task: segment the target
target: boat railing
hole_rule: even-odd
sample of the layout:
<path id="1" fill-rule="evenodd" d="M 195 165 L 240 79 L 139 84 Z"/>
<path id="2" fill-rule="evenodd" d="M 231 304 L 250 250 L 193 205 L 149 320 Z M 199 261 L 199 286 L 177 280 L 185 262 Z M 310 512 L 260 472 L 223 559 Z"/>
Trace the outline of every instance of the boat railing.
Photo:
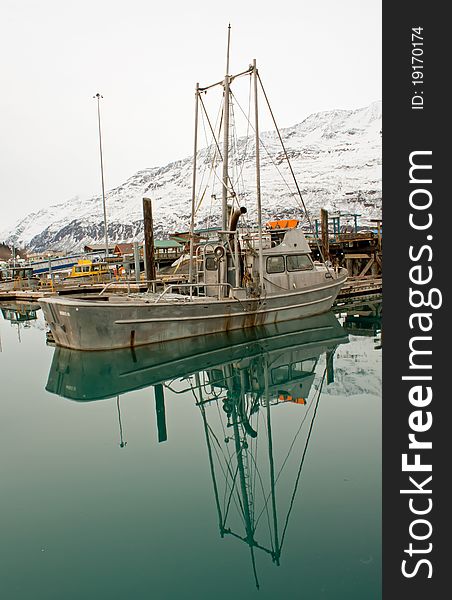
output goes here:
<path id="1" fill-rule="evenodd" d="M 107 283 L 102 289 L 99 293 L 99 296 L 104 294 L 105 291 L 111 287 L 115 286 L 116 287 L 122 286 L 127 288 L 128 293 L 130 293 L 131 287 L 133 285 L 138 286 L 143 285 L 147 285 L 152 284 L 153 291 L 155 291 L 155 286 L 158 284 L 162 284 L 162 279 L 145 280 L 141 279 L 137 281 L 133 279 L 122 279 L 116 280 L 116 279 Z"/>
<path id="2" fill-rule="evenodd" d="M 193 293 L 195 289 L 200 289 L 201 287 L 205 287 L 206 283 L 175 283 L 167 286 L 165 288 L 157 298 L 154 303 L 158 303 L 171 289 L 189 288 L 189 293 L 190 301 L 192 300 L 194 295 Z M 218 299 L 222 299 L 222 289 L 227 288 L 232 289 L 232 284 L 225 282 L 221 283 L 208 283 L 209 287 L 214 287 L 218 288 Z"/>

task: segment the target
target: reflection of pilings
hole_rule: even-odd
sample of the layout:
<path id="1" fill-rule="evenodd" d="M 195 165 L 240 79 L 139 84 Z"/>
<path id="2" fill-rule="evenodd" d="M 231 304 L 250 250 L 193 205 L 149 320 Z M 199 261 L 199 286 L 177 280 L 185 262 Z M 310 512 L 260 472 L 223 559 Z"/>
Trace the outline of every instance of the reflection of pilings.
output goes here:
<path id="1" fill-rule="evenodd" d="M 329 350 L 326 352 L 327 374 L 327 384 L 330 384 L 334 382 L 334 357 L 335 349 L 333 350 Z"/>
<path id="2" fill-rule="evenodd" d="M 164 399 L 163 384 L 158 384 L 154 386 L 155 400 L 157 422 L 158 434 L 158 439 L 159 443 L 167 440 L 167 432 L 166 425 L 165 408 Z"/>

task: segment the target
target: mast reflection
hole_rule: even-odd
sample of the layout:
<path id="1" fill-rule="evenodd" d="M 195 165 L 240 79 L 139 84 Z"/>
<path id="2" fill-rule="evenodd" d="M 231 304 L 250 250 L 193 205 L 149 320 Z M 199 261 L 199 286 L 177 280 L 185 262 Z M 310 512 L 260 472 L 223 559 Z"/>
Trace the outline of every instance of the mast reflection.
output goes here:
<path id="1" fill-rule="evenodd" d="M 165 410 L 165 390 L 182 395 L 192 394 L 201 416 L 220 536 L 238 539 L 248 545 L 255 584 L 259 587 L 256 559 L 257 551 L 269 556 L 275 564 L 279 565 L 291 513 L 294 505 L 323 387 L 334 380 L 333 360 L 337 345 L 348 342 L 348 336 L 333 314 L 329 313 L 300 321 L 206 337 L 108 352 L 82 352 L 56 347 L 46 387 L 48 391 L 79 402 L 87 402 L 116 397 L 120 430 L 120 446 L 125 447 L 118 398 L 125 392 L 153 386 L 155 395 L 158 442 L 165 442 L 168 438 Z"/>

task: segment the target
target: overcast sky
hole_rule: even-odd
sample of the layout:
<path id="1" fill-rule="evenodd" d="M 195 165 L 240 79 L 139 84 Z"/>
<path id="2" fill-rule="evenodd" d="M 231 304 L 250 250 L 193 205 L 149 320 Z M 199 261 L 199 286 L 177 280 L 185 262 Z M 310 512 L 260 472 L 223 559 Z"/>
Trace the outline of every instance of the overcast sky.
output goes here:
<path id="1" fill-rule="evenodd" d="M 100 193 L 99 159 L 96 102 L 92 96 L 99 91 L 104 97 L 101 104 L 106 189 L 119 185 L 139 169 L 163 165 L 193 153 L 194 84 L 206 85 L 224 77 L 227 25 L 232 23 L 231 73 L 240 72 L 255 58 L 280 127 L 297 124 L 314 111 L 359 108 L 381 98 L 381 0 L 279 0 L 270 4 L 262 1 L 162 0 L 0 0 L 0 200 L 0 230 L 31 211 L 78 196 L 87 197 Z"/>

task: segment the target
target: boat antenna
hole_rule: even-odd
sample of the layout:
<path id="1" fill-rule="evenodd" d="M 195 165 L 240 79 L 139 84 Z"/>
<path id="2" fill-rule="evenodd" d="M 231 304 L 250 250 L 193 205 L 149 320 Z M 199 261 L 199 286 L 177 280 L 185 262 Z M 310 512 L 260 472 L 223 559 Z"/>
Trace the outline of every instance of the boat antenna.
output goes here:
<path id="1" fill-rule="evenodd" d="M 105 240 L 105 257 L 107 258 L 109 252 L 108 243 L 107 221 L 106 212 L 105 190 L 104 183 L 103 160 L 102 144 L 101 127 L 100 102 L 100 99 L 104 97 L 99 93 L 92 97 L 97 99 L 98 125 L 99 142 L 100 156 L 101 180 L 102 191 L 103 209 L 104 224 Z"/>
<path id="2" fill-rule="evenodd" d="M 227 47 L 226 66 L 226 75 L 230 74 L 229 73 L 229 68 L 230 48 L 230 37 L 231 29 L 231 25 L 229 22 L 228 27 L 228 36 Z"/>
<path id="3" fill-rule="evenodd" d="M 230 91 L 229 87 L 230 83 L 229 70 L 230 48 L 230 38 L 231 26 L 229 23 L 228 28 L 227 53 L 226 60 L 226 71 L 224 81 L 224 112 L 223 125 L 224 129 L 223 148 L 223 173 L 222 180 L 223 184 L 222 191 L 222 228 L 225 232 L 228 228 L 227 204 L 228 188 L 228 173 L 229 135 L 229 101 Z"/>

